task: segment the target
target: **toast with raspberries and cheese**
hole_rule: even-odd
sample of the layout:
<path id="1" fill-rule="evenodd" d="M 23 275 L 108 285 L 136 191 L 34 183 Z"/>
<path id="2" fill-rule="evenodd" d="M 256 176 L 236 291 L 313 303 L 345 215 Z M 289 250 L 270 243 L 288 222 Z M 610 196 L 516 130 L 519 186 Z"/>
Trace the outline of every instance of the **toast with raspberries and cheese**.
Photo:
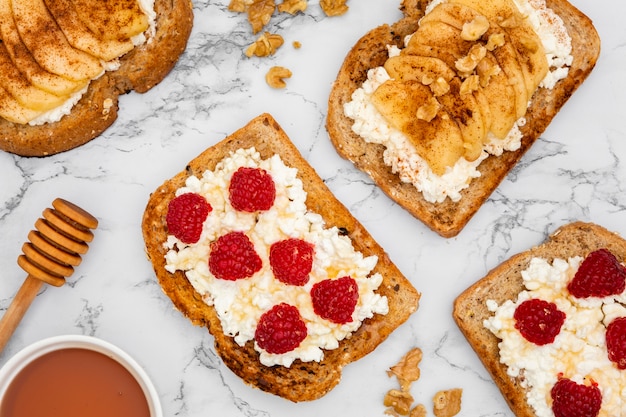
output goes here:
<path id="1" fill-rule="evenodd" d="M 561 20 L 571 39 L 571 57 L 555 66 L 526 15 L 515 8 L 513 0 L 435 0 L 403 0 L 401 7 L 404 17 L 395 23 L 376 27 L 360 38 L 347 54 L 330 92 L 326 127 L 337 152 L 371 177 L 386 194 L 431 229 L 446 238 L 457 235 L 540 135 L 594 68 L 600 51 L 600 39 L 590 19 L 565 0 L 546 0 L 546 7 L 557 16 L 546 19 Z M 566 66 L 568 73 L 551 87 L 544 87 L 562 75 Z M 377 72 L 368 73 L 382 66 L 386 71 L 384 77 Z M 565 38 L 556 28 L 554 38 Z"/>
<path id="2" fill-rule="evenodd" d="M 381 343 L 417 309 L 420 295 L 368 232 L 332 194 L 323 181 L 303 157 L 271 115 L 262 114 L 195 158 L 178 174 L 165 182 L 151 194 L 143 218 L 142 227 L 147 253 L 162 289 L 176 307 L 195 325 L 206 326 L 215 339 L 215 349 L 229 368 L 250 385 L 295 402 L 314 400 L 328 393 L 340 380 L 342 368 L 372 351 Z M 338 337 L 336 345 L 327 336 L 357 323 L 348 334 Z M 277 336 L 274 330 L 282 325 L 290 330 Z"/>
<path id="3" fill-rule="evenodd" d="M 622 265 L 611 265 L 619 273 L 602 283 L 596 281 L 598 275 L 589 267 L 585 267 L 587 276 L 572 273 L 583 269 L 581 259 L 590 260 L 592 252 L 601 257 L 608 251 L 623 265 L 626 259 L 626 241 L 619 235 L 593 223 L 575 222 L 560 227 L 542 243 L 526 251 L 513 256 L 494 268 L 485 276 L 460 294 L 454 302 L 453 318 L 492 377 L 514 413 L 518 417 L 536 417 L 540 415 L 551 415 L 550 404 L 558 402 L 550 393 L 553 382 L 586 377 L 587 387 L 593 387 L 595 381 L 603 398 L 601 416 L 624 415 L 625 410 L 620 403 L 619 394 L 626 383 L 626 356 L 622 356 L 621 369 L 605 357 L 611 348 L 603 347 L 604 333 L 615 317 L 626 316 L 624 284 L 626 275 Z M 541 369 L 548 369 L 552 364 L 550 349 L 552 343 L 565 346 L 574 345 L 585 355 L 556 350 L 554 354 L 560 358 L 569 358 L 569 365 L 555 371 L 550 376 L 532 379 L 529 369 L 523 369 L 516 376 L 505 362 L 512 359 L 509 353 L 506 358 L 501 357 L 502 340 L 492 329 L 508 329 L 512 320 L 511 311 L 495 316 L 494 306 L 514 306 L 516 330 L 510 330 L 515 352 L 523 358 L 528 346 L 541 343 L 541 360 L 526 359 L 525 366 L 541 363 Z M 534 328 L 523 320 L 527 314 L 518 306 L 528 302 L 536 302 L 537 297 L 551 303 L 555 310 L 564 311 L 555 328 L 551 317 L 545 324 L 537 323 L 535 335 L 530 331 Z M 582 349 L 581 340 L 569 344 L 575 335 L 589 335 L 598 332 L 587 348 Z M 545 393 L 530 395 L 528 386 L 534 382 L 539 386 L 547 383 Z M 554 300 L 546 299 L 550 293 L 536 283 L 542 279 L 548 281 L 545 287 L 559 294 Z M 587 306 L 582 320 L 574 320 L 574 314 L 580 314 L 571 308 Z M 554 278 L 554 271 L 564 271 L 567 287 Z M 592 299 L 598 305 L 608 293 L 602 308 L 591 315 Z M 555 259 L 559 259 L 557 268 L 551 269 L 552 273 L 541 273 L 549 265 L 556 266 Z M 590 327 L 593 318 L 610 322 Z M 526 285 L 536 275 L 540 277 L 534 284 Z M 610 392 L 617 393 L 617 401 L 609 398 Z M 550 308 L 540 308 L 543 318 Z M 593 358 L 593 352 L 599 352 L 600 358 Z M 581 324 L 587 327 L 579 330 L 576 326 Z M 540 407 L 544 410 L 540 413 L 533 407 Z M 567 261 L 575 257 L 581 257 L 576 261 Z M 526 295 L 518 299 L 521 292 Z M 621 354 L 626 355 L 622 346 Z"/>
<path id="4" fill-rule="evenodd" d="M 185 49 L 193 24 L 193 10 L 190 0 L 157 0 L 143 3 L 137 0 L 96 1 L 90 0 L 16 0 L 1 2 L 0 10 L 0 149 L 17 155 L 42 157 L 59 153 L 78 147 L 97 137 L 117 120 L 119 96 L 132 91 L 144 93 L 163 80 L 174 66 Z M 151 10 L 143 10 L 148 6 L 153 6 Z"/>

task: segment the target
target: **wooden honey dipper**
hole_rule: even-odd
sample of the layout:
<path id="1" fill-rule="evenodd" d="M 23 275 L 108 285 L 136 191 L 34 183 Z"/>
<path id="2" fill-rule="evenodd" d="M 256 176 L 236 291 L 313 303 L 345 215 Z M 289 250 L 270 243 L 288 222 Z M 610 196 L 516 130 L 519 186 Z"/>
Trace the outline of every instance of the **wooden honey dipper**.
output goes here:
<path id="1" fill-rule="evenodd" d="M 79 207 L 65 200 L 58 198 L 52 202 L 53 209 L 47 208 L 43 211 L 43 218 L 39 218 L 35 223 L 35 230 L 30 231 L 28 235 L 29 242 L 24 243 L 22 250 L 23 254 L 18 257 L 18 265 L 28 274 L 9 307 L 0 321 L 0 352 L 2 351 L 37 294 L 44 283 L 59 287 L 65 283 L 65 278 L 70 276 L 74 271 L 74 267 L 81 263 L 81 256 L 87 252 L 89 243 L 94 238 L 91 229 L 95 229 L 98 224 L 98 220 L 90 214 Z"/>

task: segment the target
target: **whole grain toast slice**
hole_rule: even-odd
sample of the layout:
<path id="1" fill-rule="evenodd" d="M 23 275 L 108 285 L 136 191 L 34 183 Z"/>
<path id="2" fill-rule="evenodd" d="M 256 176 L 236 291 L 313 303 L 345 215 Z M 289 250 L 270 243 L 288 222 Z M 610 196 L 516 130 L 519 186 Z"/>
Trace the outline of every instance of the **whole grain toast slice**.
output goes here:
<path id="1" fill-rule="evenodd" d="M 499 339 L 483 326 L 483 322 L 493 314 L 486 307 L 486 300 L 494 300 L 500 305 L 507 300 L 515 300 L 518 293 L 524 289 L 521 271 L 527 268 L 532 257 L 541 257 L 551 263 L 554 258 L 568 259 L 569 257 L 580 256 L 585 257 L 588 253 L 601 248 L 609 249 L 622 263 L 626 260 L 626 241 L 619 235 L 593 223 L 575 222 L 561 227 L 548 237 L 544 243 L 516 255 L 494 268 L 483 278 L 461 293 L 454 301 L 453 317 L 459 328 L 490 374 L 514 413 L 518 417 L 537 417 L 532 408 L 526 403 L 526 390 L 520 385 L 520 381 L 507 375 L 506 365 L 500 363 L 498 343 Z"/>
<path id="2" fill-rule="evenodd" d="M 59 121 L 36 126 L 16 124 L 0 118 L 0 149 L 17 155 L 43 157 L 66 151 L 82 145 L 97 137 L 114 123 L 117 118 L 119 96 L 132 91 L 144 93 L 160 82 L 172 69 L 185 49 L 193 24 L 193 10 L 191 0 L 155 0 L 154 5 L 156 16 L 156 32 L 143 45 L 136 47 L 121 58 L 119 69 L 107 72 L 96 80 L 91 82 L 87 91 L 73 108 L 70 114 L 65 116 Z"/>
<path id="3" fill-rule="evenodd" d="M 384 146 L 376 144 L 368 144 L 351 130 L 352 120 L 344 115 L 343 105 L 351 100 L 351 95 L 366 80 L 368 69 L 383 65 L 388 56 L 387 45 L 403 46 L 404 37 L 414 32 L 428 2 L 423 0 L 406 0 L 400 7 L 405 17 L 391 25 L 383 25 L 370 31 L 360 38 L 348 53 L 333 84 L 329 98 L 326 126 L 331 140 L 340 155 L 354 163 L 356 167 L 371 176 L 374 182 L 392 199 L 431 229 L 444 237 L 453 237 L 459 233 L 530 147 L 536 141 L 569 98 L 588 76 L 595 65 L 600 52 L 600 39 L 590 19 L 565 0 L 547 0 L 547 5 L 562 18 L 572 39 L 573 62 L 566 78 L 558 82 L 553 89 L 539 88 L 533 97 L 526 117 L 527 123 L 521 129 L 523 136 L 521 147 L 515 152 L 506 152 L 500 157 L 490 156 L 479 165 L 480 177 L 472 180 L 470 186 L 462 191 L 462 197 L 458 203 L 447 199 L 442 203 L 429 203 L 411 184 L 403 183 L 383 161 Z"/>
<path id="4" fill-rule="evenodd" d="M 196 325 L 206 326 L 215 339 L 215 349 L 228 367 L 248 384 L 295 402 L 314 400 L 326 394 L 339 382 L 343 366 L 360 358 L 372 351 L 381 343 L 417 309 L 420 295 L 392 262 L 387 254 L 365 229 L 333 195 L 318 175 L 302 156 L 276 121 L 268 114 L 263 114 L 250 121 L 247 125 L 206 150 L 190 162 L 184 170 L 165 182 L 150 196 L 143 218 L 142 227 L 147 253 L 163 291 L 172 301 L 175 307 Z M 327 227 L 336 226 L 351 239 L 355 250 L 362 252 L 364 256 L 377 255 L 379 260 L 372 273 L 381 273 L 383 281 L 377 292 L 388 298 L 389 310 L 387 315 L 377 315 L 364 321 L 361 327 L 348 339 L 342 341 L 337 349 L 326 352 L 322 362 L 295 362 L 289 367 L 276 366 L 268 367 L 261 364 L 251 341 L 242 347 L 222 332 L 220 322 L 214 309 L 205 304 L 181 271 L 171 274 L 165 270 L 165 254 L 167 250 L 163 245 L 168 235 L 165 218 L 169 202 L 190 175 L 201 176 L 204 171 L 214 169 L 217 163 L 236 149 L 254 147 L 264 159 L 278 153 L 287 166 L 295 167 L 307 193 L 306 205 L 309 210 L 322 216 Z"/>

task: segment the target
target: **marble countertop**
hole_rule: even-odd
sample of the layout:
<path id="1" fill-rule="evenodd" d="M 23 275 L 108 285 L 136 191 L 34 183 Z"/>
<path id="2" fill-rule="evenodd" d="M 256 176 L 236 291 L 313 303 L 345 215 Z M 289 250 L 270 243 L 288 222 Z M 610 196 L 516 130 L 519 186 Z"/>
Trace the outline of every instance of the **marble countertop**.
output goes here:
<path id="1" fill-rule="evenodd" d="M 626 3 L 621 0 L 571 1 L 593 20 L 602 40 L 602 52 L 595 70 L 565 106 L 545 132 L 457 237 L 446 239 L 436 235 L 385 196 L 370 179 L 336 154 L 324 129 L 328 92 L 345 54 L 360 36 L 375 26 L 400 19 L 399 1 L 349 0 L 350 11 L 339 17 L 325 17 L 316 0 L 310 1 L 306 12 L 296 16 L 274 16 L 266 30 L 282 34 L 286 43 L 272 58 L 245 58 L 242 50 L 255 39 L 244 16 L 227 11 L 228 1 L 194 0 L 195 21 L 188 47 L 172 73 L 163 82 L 144 95 L 133 93 L 121 97 L 119 120 L 100 137 L 75 150 L 45 158 L 26 158 L 0 152 L 0 232 L 2 239 L 0 257 L 0 314 L 6 310 L 25 275 L 15 262 L 35 221 L 57 196 L 73 202 L 95 215 L 100 222 L 88 254 L 64 287 L 44 287 L 0 356 L 0 365 L 25 346 L 40 339 L 61 334 L 92 335 L 114 343 L 132 355 L 151 376 L 160 395 L 164 416 L 326 416 L 354 415 L 383 416 L 383 395 L 398 384 L 385 371 L 413 346 L 422 348 L 421 378 L 411 387 L 414 398 L 432 411 L 432 397 L 439 389 L 463 388 L 462 416 L 512 416 L 500 393 L 452 320 L 452 300 L 462 291 L 508 257 L 542 241 L 554 229 L 573 220 L 592 221 L 626 235 L 626 162 L 621 160 L 626 153 L 626 28 L 623 24 Z M 181 170 L 196 155 L 263 112 L 271 113 L 335 194 L 365 226 L 422 294 L 419 310 L 380 347 L 361 361 L 345 367 L 341 383 L 323 399 L 308 403 L 292 403 L 246 386 L 229 371 L 214 351 L 212 338 L 204 328 L 192 326 L 162 293 L 144 253 L 140 222 L 149 194 L 165 180 Z M 287 67 L 294 72 L 285 89 L 275 90 L 265 85 L 264 74 L 273 64 Z M 291 45 L 296 40 L 303 44 L 298 50 Z"/>

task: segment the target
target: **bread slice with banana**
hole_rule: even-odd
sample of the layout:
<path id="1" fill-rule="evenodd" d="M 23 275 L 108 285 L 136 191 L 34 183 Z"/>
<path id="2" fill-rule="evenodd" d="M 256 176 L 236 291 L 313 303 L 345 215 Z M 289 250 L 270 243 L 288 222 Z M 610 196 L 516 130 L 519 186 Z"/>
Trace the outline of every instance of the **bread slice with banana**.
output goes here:
<path id="1" fill-rule="evenodd" d="M 387 195 L 431 229 L 444 237 L 452 237 L 458 234 L 539 136 L 593 69 L 600 53 L 600 39 L 590 19 L 566 0 L 527 1 L 501 0 L 404 0 L 400 7 L 405 17 L 395 23 L 374 28 L 359 39 L 346 56 L 330 92 L 326 125 L 330 138 L 338 153 L 370 176 Z"/>
<path id="2" fill-rule="evenodd" d="M 12 0 L 0 2 L 0 82 L 0 149 L 17 155 L 42 157 L 70 150 L 95 138 L 113 124 L 117 117 L 119 96 L 132 91 L 144 93 L 163 80 L 171 70 L 186 47 L 193 23 L 192 3 L 188 0 L 165 1 L 113 0 L 100 1 L 86 0 Z"/>

